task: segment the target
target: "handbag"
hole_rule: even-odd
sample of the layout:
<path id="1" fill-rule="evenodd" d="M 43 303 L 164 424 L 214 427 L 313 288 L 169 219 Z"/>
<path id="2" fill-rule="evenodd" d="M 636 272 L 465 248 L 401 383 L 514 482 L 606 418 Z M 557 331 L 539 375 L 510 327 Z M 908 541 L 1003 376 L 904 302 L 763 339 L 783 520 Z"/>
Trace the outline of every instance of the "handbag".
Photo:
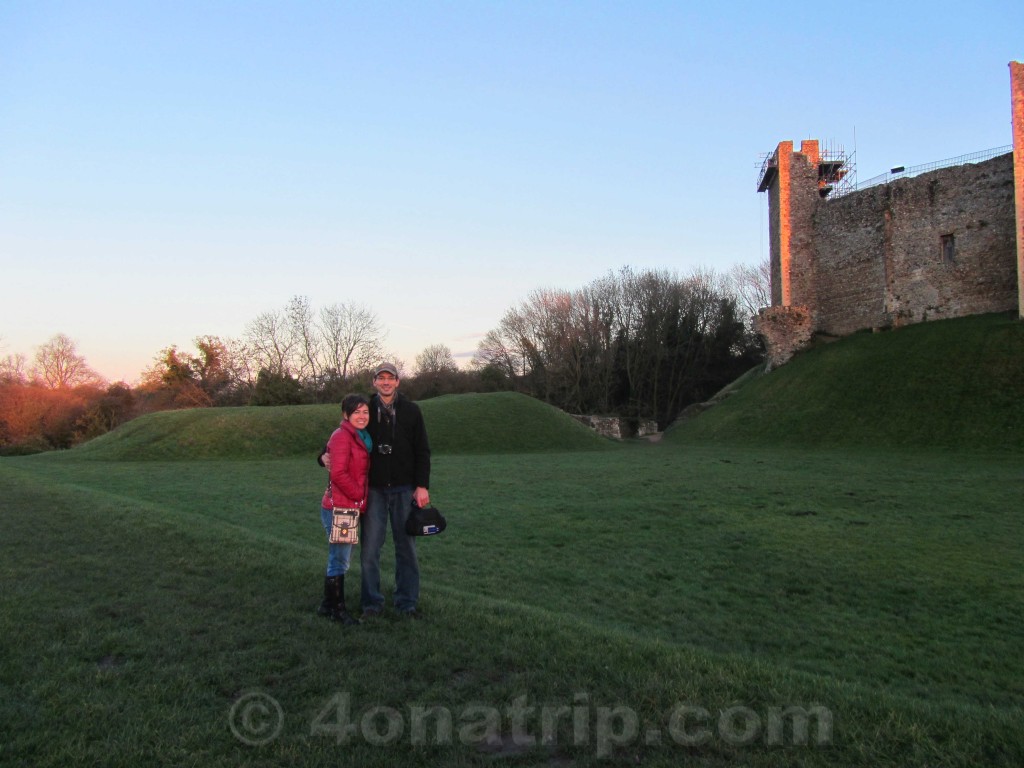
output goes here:
<path id="1" fill-rule="evenodd" d="M 358 544 L 359 540 L 358 532 L 359 514 L 359 509 L 333 507 L 332 521 L 329 538 L 329 544 Z"/>
<path id="2" fill-rule="evenodd" d="M 405 533 L 410 536 L 428 536 L 440 534 L 446 529 L 447 523 L 443 514 L 437 509 L 431 506 L 422 508 L 413 503 L 405 525 Z"/>
<path id="3" fill-rule="evenodd" d="M 333 507 L 332 516 L 332 522 L 329 537 L 329 544 L 359 544 L 358 528 L 360 509 L 339 507 L 333 506 L 333 486 L 329 479 L 328 488 Z"/>

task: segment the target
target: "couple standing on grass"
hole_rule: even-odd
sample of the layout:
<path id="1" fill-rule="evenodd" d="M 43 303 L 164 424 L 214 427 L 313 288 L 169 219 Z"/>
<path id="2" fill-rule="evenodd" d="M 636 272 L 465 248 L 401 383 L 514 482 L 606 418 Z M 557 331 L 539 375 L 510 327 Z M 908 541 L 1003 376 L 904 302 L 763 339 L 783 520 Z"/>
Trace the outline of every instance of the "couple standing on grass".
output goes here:
<path id="1" fill-rule="evenodd" d="M 380 586 L 380 556 L 390 521 L 395 550 L 395 588 L 392 605 L 401 616 L 418 619 L 419 569 L 414 538 L 405 533 L 405 524 L 413 503 L 421 507 L 429 506 L 430 449 L 421 411 L 415 403 L 398 393 L 399 375 L 395 364 L 383 363 L 375 367 L 372 384 L 377 393 L 369 399 L 357 394 L 347 395 L 342 402 L 343 420 L 319 458 L 319 463 L 328 469 L 330 480 L 321 503 L 321 520 L 329 539 L 333 507 L 359 508 L 360 512 L 361 609 L 363 619 L 380 616 L 385 606 Z M 346 609 L 344 577 L 348 569 L 353 544 L 329 544 L 323 599 L 317 613 L 348 625 L 360 623 Z"/>

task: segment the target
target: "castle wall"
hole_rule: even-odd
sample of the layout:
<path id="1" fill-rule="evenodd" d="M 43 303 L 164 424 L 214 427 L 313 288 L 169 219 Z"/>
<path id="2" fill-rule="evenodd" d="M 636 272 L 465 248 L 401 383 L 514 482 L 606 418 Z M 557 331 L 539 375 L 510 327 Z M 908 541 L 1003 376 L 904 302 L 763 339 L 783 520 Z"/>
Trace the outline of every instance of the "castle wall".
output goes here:
<path id="1" fill-rule="evenodd" d="M 807 303 L 817 314 L 817 330 L 840 336 L 861 329 L 1014 309 L 1018 306 L 1013 159 L 1012 153 L 979 164 L 950 167 L 818 203 L 810 226 L 816 269 L 816 301 Z"/>
<path id="2" fill-rule="evenodd" d="M 819 303 L 815 308 L 817 312 L 818 329 L 836 335 L 843 335 L 864 328 L 888 325 L 884 296 L 887 281 L 885 260 L 881 256 L 886 252 L 891 229 L 885 215 L 887 191 L 886 187 L 877 187 L 821 204 L 815 214 L 811 227 L 814 234 L 816 257 L 821 261 L 817 282 Z"/>

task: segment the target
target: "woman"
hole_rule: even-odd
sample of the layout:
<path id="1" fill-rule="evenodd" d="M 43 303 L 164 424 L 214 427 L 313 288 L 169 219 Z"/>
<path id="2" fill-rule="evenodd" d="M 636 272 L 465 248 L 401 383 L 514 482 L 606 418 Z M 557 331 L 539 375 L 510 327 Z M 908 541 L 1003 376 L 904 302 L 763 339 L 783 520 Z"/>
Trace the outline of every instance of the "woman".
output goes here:
<path id="1" fill-rule="evenodd" d="M 372 443 L 366 428 L 369 421 L 369 401 L 361 395 L 349 394 L 342 401 L 343 420 L 329 440 L 327 450 L 329 457 L 329 483 L 321 501 L 321 520 L 329 541 L 334 507 L 354 508 L 364 512 L 366 503 L 369 465 Z M 347 612 L 344 593 L 344 576 L 348 569 L 352 550 L 352 544 L 329 544 L 323 600 L 318 610 L 319 614 L 348 625 L 361 623 Z"/>

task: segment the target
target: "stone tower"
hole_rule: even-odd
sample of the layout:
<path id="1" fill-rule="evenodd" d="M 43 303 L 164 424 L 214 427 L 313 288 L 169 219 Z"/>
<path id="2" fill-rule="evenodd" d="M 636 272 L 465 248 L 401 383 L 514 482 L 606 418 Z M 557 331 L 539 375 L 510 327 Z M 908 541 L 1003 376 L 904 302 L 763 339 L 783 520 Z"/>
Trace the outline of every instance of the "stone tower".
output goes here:
<path id="1" fill-rule="evenodd" d="M 818 140 L 803 140 L 795 153 L 792 140 L 780 142 L 773 154 L 766 159 L 758 186 L 758 192 L 767 192 L 769 197 L 772 306 L 761 313 L 757 321 L 757 329 L 766 339 L 769 349 L 769 366 L 783 363 L 808 342 L 815 329 L 817 300 L 815 275 L 816 267 L 813 231 L 813 217 L 817 204 L 845 174 L 844 163 L 830 159 L 822 159 Z"/>

